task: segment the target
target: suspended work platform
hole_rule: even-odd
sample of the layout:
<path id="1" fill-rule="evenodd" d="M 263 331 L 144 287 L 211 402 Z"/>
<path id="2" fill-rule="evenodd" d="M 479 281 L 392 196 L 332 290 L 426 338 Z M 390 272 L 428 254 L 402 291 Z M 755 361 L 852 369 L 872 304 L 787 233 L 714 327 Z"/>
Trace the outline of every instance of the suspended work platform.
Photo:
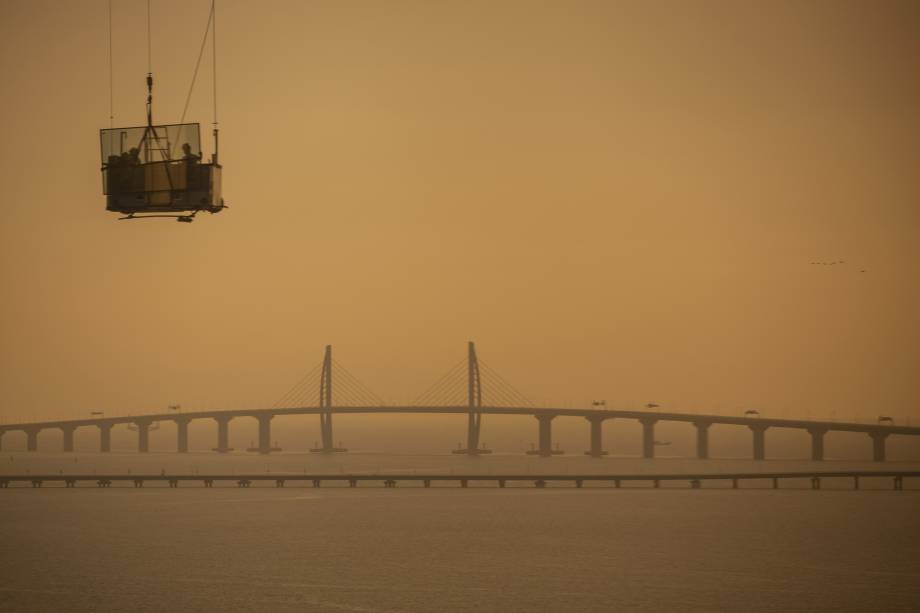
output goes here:
<path id="1" fill-rule="evenodd" d="M 201 210 L 216 214 L 225 207 L 221 191 L 221 167 L 214 158 L 208 163 L 202 163 L 199 123 L 180 124 L 104 129 L 100 131 L 103 184 L 103 191 L 107 198 L 106 210 L 124 214 L 129 218 L 139 214 L 163 214 L 176 217 L 181 221 L 188 221 Z"/>

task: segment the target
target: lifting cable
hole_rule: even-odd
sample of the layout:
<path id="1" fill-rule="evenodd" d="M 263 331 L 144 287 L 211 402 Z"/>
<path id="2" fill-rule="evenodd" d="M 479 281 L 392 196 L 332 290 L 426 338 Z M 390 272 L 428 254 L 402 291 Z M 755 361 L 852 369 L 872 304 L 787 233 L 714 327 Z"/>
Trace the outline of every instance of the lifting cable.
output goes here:
<path id="1" fill-rule="evenodd" d="M 217 111 L 217 54 L 216 31 L 216 0 L 212 0 L 211 14 L 212 16 L 212 70 L 213 92 L 213 123 L 215 134 L 218 126 Z"/>
<path id="2" fill-rule="evenodd" d="M 213 102 L 214 124 L 216 131 L 217 125 L 217 90 L 216 67 L 216 0 L 212 0 L 209 15 L 192 78 L 179 123 L 184 124 L 187 112 L 196 82 L 201 62 L 207 41 L 209 32 L 211 33 L 213 54 Z"/>
<path id="3" fill-rule="evenodd" d="M 212 159 L 213 165 L 218 165 L 218 150 L 219 146 L 218 135 L 217 100 L 217 54 L 216 31 L 216 0 L 212 0 L 212 13 L 213 17 L 212 24 L 212 70 L 213 92 L 213 126 L 214 148 Z"/>
<path id="4" fill-rule="evenodd" d="M 152 54 L 151 31 L 151 5 L 150 0 L 147 0 L 147 30 L 148 64 L 148 76 L 152 75 Z"/>
<path id="5" fill-rule="evenodd" d="M 209 32 L 210 32 L 212 41 L 213 119 L 215 142 L 215 156 L 216 152 L 218 122 L 217 107 L 217 54 L 216 31 L 216 0 L 212 0 L 209 15 L 190 86 L 179 123 L 184 124 L 185 119 L 199 71 Z M 108 5 L 108 40 L 110 100 L 110 128 L 114 128 L 114 65 L 113 42 L 113 1 L 109 0 Z M 147 0 L 147 32 L 148 88 L 151 84 L 152 70 L 152 39 L 151 16 L 151 1 Z"/>
<path id="6" fill-rule="evenodd" d="M 109 60 L 109 74 L 110 96 L 110 129 L 114 128 L 114 92 L 113 69 L 113 43 L 112 4 L 112 0 L 109 0 L 108 5 L 108 24 L 109 44 L 108 48 Z"/>

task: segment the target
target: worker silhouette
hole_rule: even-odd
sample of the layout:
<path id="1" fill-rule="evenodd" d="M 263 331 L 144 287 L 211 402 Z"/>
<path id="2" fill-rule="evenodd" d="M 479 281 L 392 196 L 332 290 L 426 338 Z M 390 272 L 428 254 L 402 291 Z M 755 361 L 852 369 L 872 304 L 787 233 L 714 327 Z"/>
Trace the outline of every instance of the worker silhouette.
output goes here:
<path id="1" fill-rule="evenodd" d="M 190 144 L 187 142 L 182 145 L 183 155 L 183 160 L 190 162 L 197 162 L 200 160 L 200 156 L 197 155 L 192 152 Z"/>
<path id="2" fill-rule="evenodd" d="M 120 166 L 134 166 L 140 164 L 139 155 L 139 149 L 135 147 L 130 149 L 126 152 L 122 152 L 120 156 Z"/>
<path id="3" fill-rule="evenodd" d="M 187 142 L 182 145 L 183 156 L 182 158 L 185 163 L 186 177 L 186 187 L 189 189 L 196 189 L 200 188 L 201 178 L 201 168 L 198 164 L 200 157 L 192 152 L 191 145 Z"/>

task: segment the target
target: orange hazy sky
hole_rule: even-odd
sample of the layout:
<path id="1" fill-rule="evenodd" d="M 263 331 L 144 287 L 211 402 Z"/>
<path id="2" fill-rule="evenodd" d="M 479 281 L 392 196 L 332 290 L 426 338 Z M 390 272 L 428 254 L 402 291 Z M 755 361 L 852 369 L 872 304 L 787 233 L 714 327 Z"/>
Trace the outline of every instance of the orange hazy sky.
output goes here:
<path id="1" fill-rule="evenodd" d="M 218 1 L 218 98 L 226 211 L 188 225 L 167 221 L 116 221 L 101 196 L 98 130 L 109 126 L 108 1 L 0 0 L 0 184 L 4 185 L 0 231 L 0 420 L 163 409 L 168 404 L 214 408 L 270 405 L 321 358 L 324 344 L 334 344 L 336 359 L 388 402 L 408 402 L 465 355 L 467 340 L 476 340 L 481 358 L 536 402 L 582 405 L 603 397 L 611 407 L 638 407 L 651 400 L 670 409 L 735 411 L 754 406 L 766 415 L 870 419 L 879 414 L 920 417 L 920 5 L 914 1 L 470 2 Z M 152 48 L 156 122 L 179 121 L 209 11 L 208 0 L 152 0 Z M 143 124 L 146 32 L 144 0 L 114 0 L 114 125 Z M 188 116 L 208 134 L 211 116 L 211 55 L 206 52 Z"/>

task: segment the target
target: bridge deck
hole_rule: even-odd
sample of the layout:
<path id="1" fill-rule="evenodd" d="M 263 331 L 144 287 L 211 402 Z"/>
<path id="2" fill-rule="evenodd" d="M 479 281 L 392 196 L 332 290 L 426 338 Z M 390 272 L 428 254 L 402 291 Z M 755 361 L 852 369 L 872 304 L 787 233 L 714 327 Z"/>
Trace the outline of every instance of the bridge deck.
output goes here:
<path id="1" fill-rule="evenodd" d="M 296 473 L 220 474 L 90 474 L 0 475 L 0 488 L 16 482 L 37 485 L 47 482 L 58 483 L 95 482 L 99 484 L 117 482 L 132 483 L 136 485 L 145 483 L 214 482 L 235 482 L 239 484 L 254 482 L 274 482 L 277 486 L 289 482 L 310 482 L 315 486 L 322 482 L 390 482 L 394 484 L 398 482 L 461 482 L 464 486 L 468 482 L 485 482 L 498 483 L 503 486 L 505 482 L 539 482 L 574 483 L 579 486 L 584 482 L 607 482 L 611 483 L 636 482 L 683 482 L 802 479 L 846 478 L 854 479 L 871 478 L 895 478 L 897 489 L 904 478 L 920 478 L 920 471 L 906 471 L 902 470 L 878 471 L 853 470 L 849 471 L 794 471 L 770 472 L 690 473 L 590 474 L 523 474 L 519 473 L 499 474 L 447 474 L 441 473 L 423 474 L 387 473 L 361 474 L 300 474 Z"/>
<path id="2" fill-rule="evenodd" d="M 690 413 L 639 411 L 611 409 L 573 409 L 540 407 L 484 407 L 477 407 L 475 412 L 485 415 L 511 415 L 569 417 L 579 417 L 589 419 L 628 419 L 658 421 L 674 421 L 705 424 L 716 424 L 821 430 L 827 431 L 882 432 L 893 434 L 920 435 L 920 427 L 900 425 L 735 416 Z M 336 415 L 359 414 L 469 414 L 469 406 L 348 406 L 325 408 L 311 407 L 298 407 L 200 411 L 177 413 L 161 413 L 142 415 L 14 423 L 0 425 L 0 432 L 54 428 L 73 428 L 89 426 L 112 426 L 120 424 L 149 423 L 160 421 L 188 421 L 202 419 L 230 419 L 248 417 L 296 415 L 314 415 L 329 413 Z"/>

